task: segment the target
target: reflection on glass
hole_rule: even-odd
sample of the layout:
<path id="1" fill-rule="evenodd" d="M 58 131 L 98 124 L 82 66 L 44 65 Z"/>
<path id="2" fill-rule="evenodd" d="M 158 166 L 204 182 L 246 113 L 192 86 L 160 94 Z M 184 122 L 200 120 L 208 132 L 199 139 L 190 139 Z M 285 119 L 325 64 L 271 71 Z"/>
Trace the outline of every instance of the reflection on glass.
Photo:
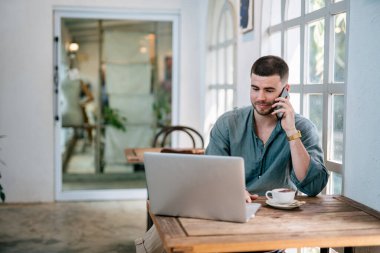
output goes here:
<path id="1" fill-rule="evenodd" d="M 300 94 L 298 93 L 290 93 L 290 102 L 292 105 L 296 113 L 300 114 Z"/>
<path id="2" fill-rule="evenodd" d="M 292 84 L 299 84 L 300 82 L 300 28 L 299 26 L 288 29 L 285 33 L 286 42 L 286 46 L 285 57 L 289 67 L 289 83 Z"/>
<path id="3" fill-rule="evenodd" d="M 335 50 L 334 57 L 334 82 L 344 82 L 345 65 L 346 49 L 346 13 L 340 13 L 342 14 L 335 15 L 334 18 L 334 52 Z"/>
<path id="4" fill-rule="evenodd" d="M 271 34 L 269 38 L 269 48 L 270 54 L 274 55 L 281 56 L 281 34 L 280 32 L 276 32 L 276 33 Z"/>
<path id="5" fill-rule="evenodd" d="M 271 10 L 271 23 L 270 21 L 271 26 L 278 24 L 281 22 L 281 4 L 279 0 L 277 4 L 277 1 L 271 1 L 272 5 Z"/>
<path id="6" fill-rule="evenodd" d="M 127 148 L 151 146 L 155 130 L 161 125 L 171 123 L 172 56 L 172 22 L 113 20 L 104 20 L 63 18 L 60 39 L 60 70 L 68 70 L 60 75 L 59 106 L 62 126 L 60 130 L 62 159 L 62 191 L 84 190 L 145 188 L 145 174 L 141 167 L 127 163 L 124 151 Z M 66 47 L 73 39 L 80 47 L 75 55 L 68 53 Z M 75 106 L 75 112 L 70 108 Z"/>
<path id="7" fill-rule="evenodd" d="M 307 13 L 315 11 L 320 9 L 324 7 L 325 7 L 325 0 L 307 0 L 306 3 L 306 7 Z"/>
<path id="8" fill-rule="evenodd" d="M 323 115 L 323 96 L 320 94 L 309 94 L 308 96 L 307 94 L 308 108 L 308 112 L 307 114 L 310 120 L 315 124 L 317 128 L 320 141 L 320 145 L 322 141 Z"/>
<path id="9" fill-rule="evenodd" d="M 307 25 L 307 35 L 308 33 L 307 40 L 308 59 L 307 66 L 308 66 L 307 71 L 308 71 L 307 76 L 307 83 L 314 84 L 323 83 L 324 51 L 324 29 L 325 25 L 324 20 L 318 20 Z"/>
<path id="10" fill-rule="evenodd" d="M 299 17 L 301 14 L 301 0 L 287 0 L 286 16 L 286 20 L 288 20 Z"/>
<path id="11" fill-rule="evenodd" d="M 344 112 L 344 95 L 333 95 L 332 98 L 332 106 L 333 114 L 332 123 L 331 142 L 330 159 L 337 162 L 342 163 L 343 147 L 343 134 Z"/>

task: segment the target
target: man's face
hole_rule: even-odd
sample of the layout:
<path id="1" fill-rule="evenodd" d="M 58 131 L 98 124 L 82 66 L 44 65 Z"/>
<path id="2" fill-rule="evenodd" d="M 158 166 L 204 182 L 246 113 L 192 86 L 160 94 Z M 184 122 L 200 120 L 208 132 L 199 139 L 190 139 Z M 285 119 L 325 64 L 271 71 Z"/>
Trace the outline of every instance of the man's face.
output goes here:
<path id="1" fill-rule="evenodd" d="M 284 86 L 281 81 L 279 75 L 267 76 L 260 76 L 253 74 L 251 76 L 251 85 L 250 96 L 251 102 L 254 108 L 257 113 L 264 116 L 269 115 L 273 112 L 274 108 L 272 108 L 272 104 L 274 104 L 276 99 L 280 94 Z"/>

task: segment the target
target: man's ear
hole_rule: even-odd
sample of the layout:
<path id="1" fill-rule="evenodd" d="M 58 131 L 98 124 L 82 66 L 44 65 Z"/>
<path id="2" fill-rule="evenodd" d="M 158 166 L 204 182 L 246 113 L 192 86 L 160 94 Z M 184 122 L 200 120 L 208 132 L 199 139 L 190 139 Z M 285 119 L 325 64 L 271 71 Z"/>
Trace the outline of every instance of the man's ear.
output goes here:
<path id="1" fill-rule="evenodd" d="M 289 92 L 290 92 L 290 85 L 287 83 L 284 88 Z"/>

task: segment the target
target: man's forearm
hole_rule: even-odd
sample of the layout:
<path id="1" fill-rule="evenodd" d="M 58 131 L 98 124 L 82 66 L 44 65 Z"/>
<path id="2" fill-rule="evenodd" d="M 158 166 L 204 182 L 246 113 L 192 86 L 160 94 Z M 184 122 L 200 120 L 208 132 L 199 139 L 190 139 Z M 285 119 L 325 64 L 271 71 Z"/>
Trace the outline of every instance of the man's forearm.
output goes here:
<path id="1" fill-rule="evenodd" d="M 296 176 L 299 181 L 301 181 L 306 177 L 308 168 L 310 163 L 310 155 L 309 155 L 300 138 L 290 141 L 289 142 L 292 160 L 293 168 Z"/>

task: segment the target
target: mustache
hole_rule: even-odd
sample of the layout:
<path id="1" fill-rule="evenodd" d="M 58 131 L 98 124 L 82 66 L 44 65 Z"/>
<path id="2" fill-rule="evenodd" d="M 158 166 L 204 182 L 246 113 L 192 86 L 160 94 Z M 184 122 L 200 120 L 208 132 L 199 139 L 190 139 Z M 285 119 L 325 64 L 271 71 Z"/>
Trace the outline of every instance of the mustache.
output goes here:
<path id="1" fill-rule="evenodd" d="M 274 104 L 274 102 L 255 102 L 254 105 L 259 105 L 270 106 Z"/>

